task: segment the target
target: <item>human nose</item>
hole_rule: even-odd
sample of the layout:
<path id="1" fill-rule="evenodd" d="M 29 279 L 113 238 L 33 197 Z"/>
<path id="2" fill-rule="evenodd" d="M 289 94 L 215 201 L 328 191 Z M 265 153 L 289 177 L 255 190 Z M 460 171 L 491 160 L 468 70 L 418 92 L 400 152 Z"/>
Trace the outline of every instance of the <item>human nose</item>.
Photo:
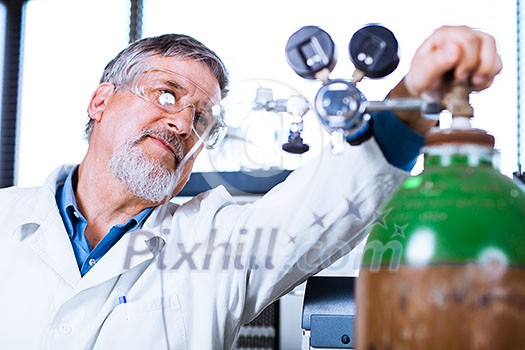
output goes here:
<path id="1" fill-rule="evenodd" d="M 194 113 L 194 106 L 191 104 L 186 105 L 186 106 L 179 108 L 176 112 L 170 113 L 167 119 L 167 123 L 169 128 L 173 130 L 180 136 L 184 138 L 191 136 Z"/>

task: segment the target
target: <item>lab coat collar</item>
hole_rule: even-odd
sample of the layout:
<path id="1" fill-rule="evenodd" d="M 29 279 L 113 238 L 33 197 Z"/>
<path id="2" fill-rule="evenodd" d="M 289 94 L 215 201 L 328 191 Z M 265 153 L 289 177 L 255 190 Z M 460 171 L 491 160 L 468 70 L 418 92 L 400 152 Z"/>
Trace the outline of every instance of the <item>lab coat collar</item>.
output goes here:
<path id="1" fill-rule="evenodd" d="M 36 194 L 31 199 L 32 209 L 22 208 L 17 212 L 26 213 L 20 216 L 19 224 L 14 232 L 22 242 L 26 240 L 32 249 L 39 255 L 41 259 L 60 275 L 65 282 L 72 287 L 76 285 L 80 279 L 80 275 L 70 241 L 59 213 L 56 203 L 55 195 L 57 184 L 63 182 L 72 166 L 61 166 L 52 172 L 42 187 L 36 189 Z M 24 203 L 16 203 L 15 205 L 27 205 Z"/>
<path id="2" fill-rule="evenodd" d="M 60 218 L 56 202 L 55 195 L 57 188 L 60 184 L 63 184 L 68 174 L 75 165 L 64 165 L 55 169 L 48 177 L 42 186 L 37 189 L 37 193 L 34 199 L 34 204 L 31 210 L 26 210 L 27 216 L 23 218 L 23 223 L 28 223 L 28 222 L 39 225 L 42 225 L 49 216 L 56 213 Z"/>
<path id="3" fill-rule="evenodd" d="M 149 216 L 144 223 L 141 229 L 130 232 L 122 237 L 82 279 L 78 286 L 78 290 L 87 289 L 119 275 L 127 271 L 135 268 L 144 263 L 151 263 L 162 249 L 166 243 L 170 230 L 173 215 L 177 206 L 170 203 L 168 204 L 154 208 Z"/>
<path id="4" fill-rule="evenodd" d="M 115 277 L 144 263 L 152 262 L 165 245 L 170 231 L 171 219 L 177 207 L 176 205 L 170 203 L 168 204 L 154 208 L 150 215 L 144 223 L 141 229 L 130 232 L 122 237 L 82 279 L 77 288 L 79 291 L 96 285 Z"/>
<path id="5" fill-rule="evenodd" d="M 127 234 L 120 239 L 79 282 L 77 286 L 77 292 L 97 285 L 131 270 L 144 263 L 150 263 L 164 246 L 165 240 L 161 237 L 144 230 L 137 230 Z"/>

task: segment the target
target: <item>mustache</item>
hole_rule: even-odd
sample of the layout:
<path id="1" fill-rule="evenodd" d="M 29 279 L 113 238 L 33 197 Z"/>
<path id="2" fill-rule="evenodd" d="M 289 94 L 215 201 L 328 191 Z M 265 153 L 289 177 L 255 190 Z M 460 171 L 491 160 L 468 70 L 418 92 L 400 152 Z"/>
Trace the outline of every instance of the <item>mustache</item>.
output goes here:
<path id="1" fill-rule="evenodd" d="M 151 127 L 144 129 L 131 141 L 133 145 L 137 144 L 143 140 L 147 137 L 154 137 L 163 141 L 169 145 L 174 153 L 177 163 L 180 163 L 184 157 L 183 145 L 181 141 L 178 136 L 174 133 L 166 129 L 156 128 Z"/>

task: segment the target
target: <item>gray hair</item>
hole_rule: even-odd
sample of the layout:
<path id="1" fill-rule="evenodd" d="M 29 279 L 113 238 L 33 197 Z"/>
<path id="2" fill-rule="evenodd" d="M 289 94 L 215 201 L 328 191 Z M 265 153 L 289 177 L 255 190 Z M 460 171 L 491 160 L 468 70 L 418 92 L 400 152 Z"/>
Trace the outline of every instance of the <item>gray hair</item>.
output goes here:
<path id="1" fill-rule="evenodd" d="M 185 58 L 189 58 L 206 64 L 218 81 L 221 92 L 221 98 L 227 97 L 228 89 L 228 73 L 222 61 L 216 53 L 197 40 L 187 35 L 179 34 L 165 34 L 160 36 L 146 38 L 136 41 L 123 50 L 113 59 L 108 63 L 103 72 L 100 83 L 111 83 L 117 88 L 126 84 L 130 77 L 130 73 L 135 66 L 144 63 L 145 60 L 154 56 Z M 90 118 L 85 127 L 85 138 L 89 141 L 94 125 L 94 121 Z"/>

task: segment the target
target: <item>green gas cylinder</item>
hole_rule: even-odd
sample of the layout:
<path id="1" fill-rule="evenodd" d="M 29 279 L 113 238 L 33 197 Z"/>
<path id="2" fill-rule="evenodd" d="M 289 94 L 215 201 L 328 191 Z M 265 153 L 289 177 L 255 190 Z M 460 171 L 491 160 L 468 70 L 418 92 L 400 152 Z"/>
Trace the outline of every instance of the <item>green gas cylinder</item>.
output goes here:
<path id="1" fill-rule="evenodd" d="M 357 284 L 357 348 L 362 350 L 429 349 L 464 350 L 489 349 L 525 349 L 525 192 L 512 180 L 493 167 L 494 138 L 484 131 L 472 128 L 446 129 L 431 133 L 427 138 L 424 154 L 424 171 L 419 175 L 408 178 L 382 210 L 383 216 L 372 229 L 366 243 Z"/>

